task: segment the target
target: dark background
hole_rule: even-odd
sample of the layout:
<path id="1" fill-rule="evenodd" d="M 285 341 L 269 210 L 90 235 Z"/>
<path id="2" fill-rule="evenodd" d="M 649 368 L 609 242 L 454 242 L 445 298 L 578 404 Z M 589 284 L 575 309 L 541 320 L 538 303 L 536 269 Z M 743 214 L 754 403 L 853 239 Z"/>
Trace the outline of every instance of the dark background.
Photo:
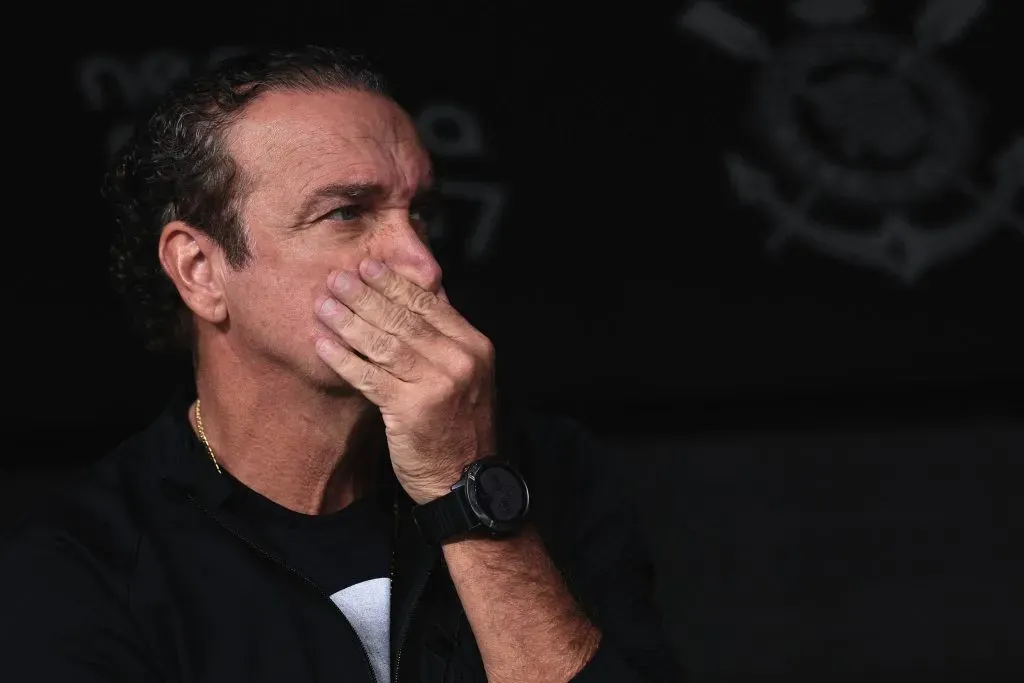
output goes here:
<path id="1" fill-rule="evenodd" d="M 661 601 L 681 658 L 696 681 L 755 680 L 776 673 L 815 675 L 824 680 L 991 680 L 1024 676 L 1021 564 L 1013 550 L 1021 528 L 1020 487 L 1024 473 L 1024 334 L 1020 329 L 1024 276 L 1020 154 L 1002 217 L 975 242 L 907 276 L 899 267 L 834 254 L 814 236 L 766 249 L 775 224 L 763 210 L 742 202 L 730 180 L 725 155 L 738 155 L 771 174 L 788 206 L 815 178 L 785 172 L 794 156 L 772 151 L 757 134 L 769 126 L 754 88 L 765 63 L 739 58 L 681 24 L 682 2 L 558 8 L 554 3 L 423 3 L 375 8 L 347 3 L 294 3 L 266 8 L 111 6 L 59 15 L 68 35 L 35 42 L 9 74 L 9 208 L 7 255 L 8 424 L 1 490 L 6 520 L 37 504 L 71 475 L 153 418 L 186 366 L 180 360 L 150 356 L 130 334 L 106 282 L 107 249 L 113 229 L 96 187 L 119 130 L 176 79 L 225 52 L 270 42 L 335 44 L 366 53 L 389 77 L 400 100 L 420 122 L 449 202 L 434 235 L 453 299 L 497 344 L 503 393 L 541 409 L 576 415 L 620 450 L 625 494 L 640 500 L 658 563 Z M 855 240 L 871 234 L 886 215 L 899 215 L 924 226 L 907 259 L 942 241 L 941 230 L 974 218 L 1000 181 L 992 162 L 1024 133 L 1020 83 L 1020 8 L 1010 2 L 722 1 L 716 6 L 761 31 L 775 56 L 784 45 L 825 30 L 793 16 L 836 15 L 867 6 L 863 19 L 845 26 L 914 46 L 915 21 L 926 15 L 951 32 L 932 54 L 962 87 L 971 149 L 948 182 L 922 198 L 845 204 L 825 191 L 814 204 L 814 220 Z M 877 142 L 900 125 L 899 140 L 931 132 L 924 149 L 949 149 L 957 140 L 927 127 L 944 112 L 921 104 L 918 128 L 894 100 L 905 91 L 926 102 L 927 83 L 914 90 L 861 87 L 843 109 L 854 121 L 837 134 L 801 108 L 811 146 L 843 165 L 879 172 L 879 164 L 844 157 L 840 146 L 859 131 Z M 910 152 L 884 168 L 929 168 Z M 956 31 L 958 10 L 973 6 L 982 12 Z M 964 186 L 975 187 L 976 200 L 962 199 Z M 453 110 L 473 125 L 452 123 Z"/>

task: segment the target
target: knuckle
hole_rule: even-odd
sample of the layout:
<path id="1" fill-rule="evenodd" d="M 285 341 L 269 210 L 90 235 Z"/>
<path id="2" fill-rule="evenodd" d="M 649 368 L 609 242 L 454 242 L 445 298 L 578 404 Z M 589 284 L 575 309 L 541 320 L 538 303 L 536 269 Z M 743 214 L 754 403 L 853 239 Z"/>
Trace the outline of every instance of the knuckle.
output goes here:
<path id="1" fill-rule="evenodd" d="M 419 316 L 410 312 L 406 313 L 405 329 L 408 336 L 413 339 L 423 339 L 429 336 L 430 329 Z"/>
<path id="2" fill-rule="evenodd" d="M 344 376 L 351 374 L 353 363 L 351 357 L 351 353 L 346 353 L 341 357 L 332 360 L 329 364 L 336 372 Z"/>
<path id="3" fill-rule="evenodd" d="M 335 318 L 334 325 L 337 331 L 343 334 L 352 333 L 356 331 L 357 321 L 356 316 L 349 314 Z"/>
<path id="4" fill-rule="evenodd" d="M 396 306 L 384 314 L 384 326 L 390 330 L 405 330 L 410 327 L 411 317 L 407 310 Z"/>
<path id="5" fill-rule="evenodd" d="M 489 364 L 494 362 L 496 351 L 493 343 L 487 336 L 482 335 L 476 346 L 479 350 L 479 353 L 484 362 Z"/>
<path id="6" fill-rule="evenodd" d="M 360 372 L 360 378 L 361 386 L 375 386 L 378 372 L 374 366 L 366 364 Z"/>
<path id="7" fill-rule="evenodd" d="M 437 391 L 443 396 L 449 396 L 456 393 L 459 389 L 460 383 L 457 379 L 447 374 L 441 374 L 437 380 Z"/>
<path id="8" fill-rule="evenodd" d="M 467 381 L 474 377 L 477 371 L 477 361 L 472 355 L 465 353 L 459 353 L 454 355 L 451 366 L 452 376 L 453 381 L 460 383 Z"/>
<path id="9" fill-rule="evenodd" d="M 376 334 L 371 337 L 368 344 L 368 350 L 371 356 L 383 359 L 390 359 L 395 356 L 397 349 L 397 341 L 395 337 L 389 334 L 385 333 L 383 334 Z"/>
<path id="10" fill-rule="evenodd" d="M 424 375 L 423 369 L 416 361 L 415 357 L 410 354 L 400 354 L 399 358 L 395 361 L 395 365 L 399 372 L 404 373 L 410 377 L 412 381 L 419 381 L 423 379 Z"/>
<path id="11" fill-rule="evenodd" d="M 437 304 L 438 297 L 430 291 L 423 290 L 412 293 L 409 303 L 409 308 L 413 311 L 420 314 L 426 313 L 434 309 Z"/>
<path id="12" fill-rule="evenodd" d="M 376 293 L 368 287 L 364 285 L 359 290 L 355 297 L 356 305 L 362 308 L 370 308 L 376 305 Z"/>
<path id="13" fill-rule="evenodd" d="M 403 292 L 405 282 L 394 272 L 390 270 L 381 285 L 383 291 L 389 298 L 401 296 Z"/>

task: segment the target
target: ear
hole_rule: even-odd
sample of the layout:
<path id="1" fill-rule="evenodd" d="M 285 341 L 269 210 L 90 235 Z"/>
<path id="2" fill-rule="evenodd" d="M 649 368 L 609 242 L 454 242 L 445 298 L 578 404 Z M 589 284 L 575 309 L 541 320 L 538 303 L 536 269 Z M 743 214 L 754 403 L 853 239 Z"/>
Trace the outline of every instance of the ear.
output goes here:
<path id="1" fill-rule="evenodd" d="M 160 236 L 158 248 L 159 258 L 164 270 L 174 283 L 183 301 L 194 314 L 213 324 L 223 322 L 227 316 L 227 310 L 220 273 L 220 248 L 207 234 L 181 221 L 174 221 L 164 226 Z"/>

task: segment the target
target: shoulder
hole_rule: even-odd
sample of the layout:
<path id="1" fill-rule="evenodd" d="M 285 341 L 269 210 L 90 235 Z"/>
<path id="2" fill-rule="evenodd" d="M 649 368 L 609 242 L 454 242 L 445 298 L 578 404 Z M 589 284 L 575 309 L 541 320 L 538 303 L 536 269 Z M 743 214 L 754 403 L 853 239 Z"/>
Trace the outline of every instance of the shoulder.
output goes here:
<path id="1" fill-rule="evenodd" d="M 35 670 L 38 680 L 157 680 L 133 613 L 133 584 L 137 585 L 137 559 L 143 536 L 139 501 L 146 492 L 134 492 L 131 463 L 132 448 L 116 450 L 81 474 L 41 512 L 19 522 L 0 542 L 0 580 L 8 589 L 0 616 L 0 631 L 5 634 L 0 653 L 15 670 Z"/>
<path id="2" fill-rule="evenodd" d="M 34 585 L 46 591 L 58 582 L 72 584 L 82 581 L 87 573 L 91 579 L 117 583 L 131 572 L 142 526 L 139 500 L 144 497 L 144 479 L 141 475 L 150 438 L 143 432 L 130 437 L 117 447 L 70 479 L 38 509 L 20 517 L 0 538 L 0 567 L 9 585 L 19 585 L 30 591 Z"/>

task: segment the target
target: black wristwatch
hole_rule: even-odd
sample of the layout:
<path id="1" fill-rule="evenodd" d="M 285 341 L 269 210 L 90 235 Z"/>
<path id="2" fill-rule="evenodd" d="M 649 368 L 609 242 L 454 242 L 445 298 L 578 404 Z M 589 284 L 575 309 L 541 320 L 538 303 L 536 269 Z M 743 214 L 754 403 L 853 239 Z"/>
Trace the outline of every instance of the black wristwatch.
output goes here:
<path id="1" fill-rule="evenodd" d="M 513 535 L 521 528 L 529 508 L 529 492 L 526 482 L 516 469 L 504 459 L 493 456 L 475 461 L 466 467 L 461 478 L 451 489 L 451 493 L 413 508 L 413 517 L 423 536 L 431 545 L 439 545 L 450 538 L 478 532 L 494 537 Z"/>

